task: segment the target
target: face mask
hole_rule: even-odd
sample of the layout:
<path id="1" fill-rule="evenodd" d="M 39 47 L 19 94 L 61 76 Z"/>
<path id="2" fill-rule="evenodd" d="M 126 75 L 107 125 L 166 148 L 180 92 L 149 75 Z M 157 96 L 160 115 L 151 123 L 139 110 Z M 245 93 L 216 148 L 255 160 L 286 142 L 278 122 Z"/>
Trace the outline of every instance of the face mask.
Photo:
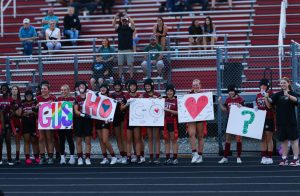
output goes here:
<path id="1" fill-rule="evenodd" d="M 79 89 L 80 94 L 81 93 L 84 93 L 85 91 L 85 89 Z"/>

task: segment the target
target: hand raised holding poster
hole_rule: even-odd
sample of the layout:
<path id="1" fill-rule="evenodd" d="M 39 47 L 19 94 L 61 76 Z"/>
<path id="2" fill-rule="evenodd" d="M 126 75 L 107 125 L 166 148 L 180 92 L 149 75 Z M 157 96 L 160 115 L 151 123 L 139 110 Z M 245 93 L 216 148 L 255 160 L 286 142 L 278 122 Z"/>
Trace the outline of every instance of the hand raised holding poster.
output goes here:
<path id="1" fill-rule="evenodd" d="M 206 93 L 189 94 L 182 96 L 178 96 L 178 117 L 179 123 L 190 122 L 202 121 L 209 120 L 213 120 L 214 118 L 213 101 L 211 91 Z"/>
<path id="2" fill-rule="evenodd" d="M 115 111 L 117 103 L 117 101 L 111 98 L 104 96 L 100 95 L 95 93 L 97 92 L 89 91 L 86 93 L 86 99 L 83 105 L 82 111 L 83 113 L 91 116 L 91 118 L 106 121 L 113 121 Z"/>
<path id="3" fill-rule="evenodd" d="M 129 125 L 132 126 L 164 126 L 164 119 L 165 113 L 164 109 L 165 105 L 165 99 L 161 99 L 137 98 L 132 98 L 130 103 L 129 114 Z"/>
<path id="4" fill-rule="evenodd" d="M 266 111 L 260 110 L 256 110 L 251 108 L 243 107 L 238 107 L 234 105 L 232 105 L 230 109 L 230 112 L 227 126 L 226 133 L 242 136 L 247 137 L 258 139 L 261 139 L 262 137 L 266 114 Z"/>
<path id="5" fill-rule="evenodd" d="M 73 125 L 73 104 L 70 102 L 63 101 L 65 102 L 41 102 L 39 107 L 38 120 L 38 128 L 39 130 L 60 129 L 72 129 Z"/>

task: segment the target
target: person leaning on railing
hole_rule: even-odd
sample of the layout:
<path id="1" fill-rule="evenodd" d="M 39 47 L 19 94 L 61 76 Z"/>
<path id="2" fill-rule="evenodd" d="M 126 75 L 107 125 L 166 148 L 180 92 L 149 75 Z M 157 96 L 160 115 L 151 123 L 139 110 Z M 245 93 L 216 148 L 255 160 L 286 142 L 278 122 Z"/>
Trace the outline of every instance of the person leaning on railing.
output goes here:
<path id="1" fill-rule="evenodd" d="M 64 34 L 68 36 L 71 40 L 72 38 L 72 44 L 73 46 L 77 45 L 76 39 L 80 38 L 79 37 L 79 35 L 81 28 L 81 24 L 79 19 L 77 15 L 75 14 L 74 13 L 75 10 L 74 7 L 69 7 L 68 9 L 68 13 L 64 18 Z"/>
<path id="2" fill-rule="evenodd" d="M 36 39 L 37 39 L 37 35 L 36 31 L 34 27 L 30 25 L 30 20 L 27 18 L 26 17 L 23 21 L 23 25 L 20 29 L 19 31 L 19 35 L 20 41 L 22 41 L 23 46 L 24 50 L 23 51 L 24 55 L 32 55 L 33 48 L 33 44 Z"/>
<path id="3" fill-rule="evenodd" d="M 57 23 L 53 20 L 51 20 L 49 21 L 50 27 L 45 31 L 47 43 L 46 45 L 50 53 L 53 50 L 59 50 L 61 47 L 61 42 L 60 44 L 61 36 L 60 29 L 55 26 L 56 24 Z"/>

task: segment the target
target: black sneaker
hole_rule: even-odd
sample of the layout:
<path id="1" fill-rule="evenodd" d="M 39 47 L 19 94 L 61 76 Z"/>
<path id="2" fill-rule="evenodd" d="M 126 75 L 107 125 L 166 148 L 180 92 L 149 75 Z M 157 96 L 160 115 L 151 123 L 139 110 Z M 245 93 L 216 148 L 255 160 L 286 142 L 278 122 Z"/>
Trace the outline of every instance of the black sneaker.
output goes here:
<path id="1" fill-rule="evenodd" d="M 54 163 L 54 162 L 53 158 L 49 158 L 47 164 L 49 165 L 53 165 Z"/>
<path id="2" fill-rule="evenodd" d="M 177 165 L 179 163 L 178 159 L 174 159 L 172 162 L 173 165 Z"/>
<path id="3" fill-rule="evenodd" d="M 289 165 L 288 160 L 286 159 L 282 159 L 280 163 L 279 162 L 279 166 L 285 166 Z"/>
<path id="4" fill-rule="evenodd" d="M 156 159 L 152 162 L 155 164 L 160 164 L 160 159 Z"/>
<path id="5" fill-rule="evenodd" d="M 40 159 L 39 165 L 43 165 L 47 164 L 47 159 L 44 157 Z"/>
<path id="6" fill-rule="evenodd" d="M 151 164 L 155 163 L 154 162 L 154 160 L 153 159 L 149 159 L 148 163 Z"/>
<path id="7" fill-rule="evenodd" d="M 20 159 L 15 159 L 15 163 L 18 164 L 22 163 L 21 162 Z"/>

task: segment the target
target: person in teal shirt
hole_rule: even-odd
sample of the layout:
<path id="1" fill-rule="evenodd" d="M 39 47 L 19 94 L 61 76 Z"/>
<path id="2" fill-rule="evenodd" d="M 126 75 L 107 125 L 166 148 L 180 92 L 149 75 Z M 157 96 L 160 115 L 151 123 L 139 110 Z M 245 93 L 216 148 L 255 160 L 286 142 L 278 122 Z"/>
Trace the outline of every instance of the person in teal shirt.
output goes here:
<path id="1" fill-rule="evenodd" d="M 58 28 L 59 19 L 58 17 L 54 15 L 54 10 L 53 8 L 49 8 L 48 11 L 47 15 L 42 19 L 42 25 L 43 29 L 42 29 L 40 37 L 44 38 L 45 37 L 45 33 L 46 29 L 50 28 L 49 21 L 54 20 L 56 23 L 56 27 Z"/>
<path id="2" fill-rule="evenodd" d="M 162 78 L 162 71 L 164 67 L 163 59 L 162 61 L 163 56 L 160 52 L 162 51 L 162 46 L 158 44 L 156 39 L 155 35 L 154 35 L 150 37 L 150 44 L 145 47 L 144 51 L 146 52 L 150 52 L 150 56 L 150 62 L 151 66 L 156 66 L 157 68 L 158 76 L 161 80 Z M 146 59 L 142 62 L 141 66 L 145 75 L 147 75 L 148 61 L 148 56 L 146 53 L 145 58 Z M 155 52 L 153 53 L 151 53 L 151 52 Z"/>

